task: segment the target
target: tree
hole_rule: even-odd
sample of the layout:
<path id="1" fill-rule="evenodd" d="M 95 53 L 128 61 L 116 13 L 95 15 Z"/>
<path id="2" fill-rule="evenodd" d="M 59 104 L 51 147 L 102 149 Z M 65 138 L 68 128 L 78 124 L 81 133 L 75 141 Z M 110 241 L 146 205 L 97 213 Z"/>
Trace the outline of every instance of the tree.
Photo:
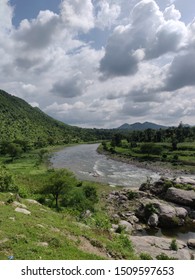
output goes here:
<path id="1" fill-rule="evenodd" d="M 43 190 L 43 193 L 48 194 L 52 194 L 55 200 L 55 207 L 58 208 L 59 208 L 59 198 L 67 193 L 71 188 L 73 186 L 76 184 L 76 180 L 74 174 L 68 170 L 64 169 L 59 169 L 57 170 L 53 170 L 49 171 L 50 173 L 49 178 L 48 176 L 48 181 L 46 185 Z"/>
<path id="2" fill-rule="evenodd" d="M 141 153 L 147 154 L 149 158 L 150 153 L 151 154 L 156 155 L 160 155 L 162 151 L 162 147 L 153 143 L 146 143 L 142 145 L 141 145 L 140 149 Z"/>
<path id="3" fill-rule="evenodd" d="M 0 166 L 0 192 L 16 192 L 18 191 L 18 187 L 15 184 L 12 176 L 4 167 Z"/>

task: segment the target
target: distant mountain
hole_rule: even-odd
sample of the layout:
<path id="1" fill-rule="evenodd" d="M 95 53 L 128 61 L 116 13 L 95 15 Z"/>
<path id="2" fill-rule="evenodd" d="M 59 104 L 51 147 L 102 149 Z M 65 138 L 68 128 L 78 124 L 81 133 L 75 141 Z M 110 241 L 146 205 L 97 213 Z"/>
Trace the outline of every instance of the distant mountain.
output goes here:
<path id="1" fill-rule="evenodd" d="M 117 128 L 117 129 L 122 130 L 140 130 L 138 131 L 142 130 L 151 129 L 157 130 L 161 128 L 162 129 L 166 129 L 167 127 L 162 125 L 154 124 L 156 123 L 146 122 L 142 123 L 138 122 L 132 124 L 128 124 L 126 123 Z"/>

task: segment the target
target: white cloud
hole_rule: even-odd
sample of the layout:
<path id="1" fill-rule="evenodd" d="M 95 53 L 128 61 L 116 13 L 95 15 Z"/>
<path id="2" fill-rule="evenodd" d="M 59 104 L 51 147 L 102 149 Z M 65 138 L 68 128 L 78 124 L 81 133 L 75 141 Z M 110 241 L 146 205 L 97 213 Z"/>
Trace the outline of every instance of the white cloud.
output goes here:
<path id="1" fill-rule="evenodd" d="M 63 21 L 65 25 L 66 26 L 76 32 L 81 31 L 86 32 L 90 30 L 90 29 L 94 27 L 94 16 L 93 5 L 91 1 L 92 0 L 64 0 L 61 4 L 61 16 Z"/>
<path id="2" fill-rule="evenodd" d="M 12 31 L 12 22 L 13 12 L 13 8 L 10 6 L 9 1 L 10 0 L 1 0 L 0 17 L 0 30 L 2 34 L 2 32 L 9 33 L 11 29 Z"/>
<path id="3" fill-rule="evenodd" d="M 98 9 L 97 15 L 96 18 L 96 26 L 103 29 L 106 27 L 110 28 L 116 21 L 119 16 L 121 12 L 121 9 L 119 5 L 109 3 L 108 1 L 104 0 L 100 0 L 97 5 Z"/>
<path id="4" fill-rule="evenodd" d="M 131 1 L 121 0 L 93 0 L 67 0 L 62 1 L 61 10 L 58 14 L 48 10 L 42 11 L 33 19 L 24 19 L 17 28 L 12 25 L 13 10 L 7 1 L 1 0 L 0 19 L 0 82 L 3 89 L 24 99 L 34 106 L 38 106 L 53 117 L 70 124 L 92 127 L 116 127 L 125 122 L 143 121 L 147 120 L 173 124 L 181 120 L 193 124 L 195 115 L 194 105 L 195 75 L 195 25 L 194 21 L 189 24 L 184 23 L 182 10 L 177 10 L 178 5 L 181 1 L 175 1 L 174 5 L 167 5 L 170 1 L 138 0 Z M 100 49 L 94 47 L 96 42 L 92 45 L 90 41 L 97 33 L 97 40 L 107 41 L 107 45 Z"/>

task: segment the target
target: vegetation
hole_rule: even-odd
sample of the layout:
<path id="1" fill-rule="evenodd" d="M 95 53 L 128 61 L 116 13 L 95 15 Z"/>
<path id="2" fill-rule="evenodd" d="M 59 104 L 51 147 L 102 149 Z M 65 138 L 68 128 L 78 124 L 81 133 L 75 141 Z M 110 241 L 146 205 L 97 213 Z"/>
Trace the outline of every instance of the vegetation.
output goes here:
<path id="1" fill-rule="evenodd" d="M 0 181 L 1 185 L 0 196 L 0 223 L 1 227 L 0 236 L 0 259 L 7 259 L 12 256 L 16 259 L 82 259 L 86 260 L 91 259 L 107 259 L 109 254 L 114 259 L 134 259 L 138 258 L 135 254 L 131 242 L 121 232 L 120 237 L 110 233 L 111 222 L 109 217 L 104 212 L 104 205 L 101 199 L 102 193 L 109 193 L 111 188 L 107 185 L 103 185 L 91 182 L 79 182 L 70 171 L 64 169 L 54 170 L 48 170 L 46 165 L 40 161 L 40 157 L 41 149 L 28 151 L 13 161 L 8 161 L 9 155 L 0 156 Z M 15 211 L 15 207 L 20 207 L 20 203 L 26 206 L 30 214 L 26 215 Z M 36 201 L 40 203 L 32 203 L 31 200 Z M 47 155 L 44 152 L 44 160 Z M 50 147 L 47 151 L 51 151 Z"/>
<path id="2" fill-rule="evenodd" d="M 187 169 L 190 171 L 194 170 L 195 162 L 195 127 L 184 126 L 181 122 L 178 127 L 172 127 L 164 129 L 155 130 L 151 129 L 147 129 L 143 131 L 131 131 L 123 130 L 125 131 L 116 132 L 112 137 L 112 141 L 102 141 L 102 149 L 107 152 L 109 152 L 114 156 L 120 155 L 125 158 L 133 160 L 146 161 L 156 161 L 169 164 L 178 168 Z"/>
<path id="3" fill-rule="evenodd" d="M 56 120 L 55 120 L 44 113 L 38 108 L 34 108 L 22 99 L 11 95 L 1 90 L 0 91 L 0 154 L 10 154 L 10 156 L 14 158 L 23 152 L 25 152 L 33 148 L 41 148 L 50 145 L 54 145 L 92 141 L 96 141 L 104 139 L 110 139 L 112 134 L 112 130 L 98 129 L 86 129 L 68 125 Z"/>

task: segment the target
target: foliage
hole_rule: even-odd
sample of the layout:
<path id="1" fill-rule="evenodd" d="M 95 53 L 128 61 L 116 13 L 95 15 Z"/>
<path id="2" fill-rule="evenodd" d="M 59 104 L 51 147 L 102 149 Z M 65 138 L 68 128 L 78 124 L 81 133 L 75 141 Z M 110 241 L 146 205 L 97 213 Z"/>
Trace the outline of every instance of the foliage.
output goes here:
<path id="1" fill-rule="evenodd" d="M 55 207 L 58 208 L 59 208 L 59 199 L 62 195 L 63 196 L 68 193 L 68 192 L 73 185 L 76 184 L 76 180 L 73 173 L 65 169 L 59 169 L 57 170 L 52 170 L 48 171 L 48 177 L 47 181 L 43 190 L 43 193 L 48 194 L 52 194 L 55 200 Z"/>
<path id="2" fill-rule="evenodd" d="M 33 148 L 42 148 L 49 145 L 54 145 L 68 143 L 77 143 L 83 141 L 94 141 L 106 139 L 111 139 L 113 133 L 112 130 L 100 129 L 91 129 L 81 128 L 73 126 L 68 125 L 56 120 L 47 115 L 38 108 L 34 108 L 27 103 L 23 100 L 17 97 L 13 96 L 9 94 L 4 91 L 0 90 L 0 134 L 1 136 L 0 141 L 2 148 L 4 142 L 14 143 L 17 147 L 21 147 L 22 152 L 26 152 Z"/>
<path id="3" fill-rule="evenodd" d="M 166 253 L 162 253 L 156 256 L 157 261 L 158 260 L 176 260 L 176 258 L 170 257 L 165 254 Z"/>
<path id="4" fill-rule="evenodd" d="M 15 185 L 12 174 L 5 169 L 5 168 L 1 166 L 0 169 L 0 192 L 7 192 L 11 191 L 12 192 L 16 192 L 18 191 L 18 187 Z"/>
<path id="5" fill-rule="evenodd" d="M 138 197 L 138 194 L 135 192 L 130 190 L 127 195 L 128 199 L 131 200 L 132 200 Z"/>
<path id="6" fill-rule="evenodd" d="M 147 253 L 143 252 L 140 254 L 140 259 L 143 260 L 153 260 L 152 256 Z"/>
<path id="7" fill-rule="evenodd" d="M 176 239 L 172 239 L 170 246 L 170 249 L 176 251 L 178 250 L 178 245 Z"/>
<path id="8" fill-rule="evenodd" d="M 153 203 L 148 203 L 147 205 L 146 203 L 145 210 L 144 208 L 146 218 L 149 218 L 152 214 L 157 213 L 158 213 L 158 211 Z"/>
<path id="9" fill-rule="evenodd" d="M 140 148 L 141 153 L 148 154 L 148 157 L 150 154 L 155 155 L 160 155 L 162 151 L 162 146 L 158 145 L 154 143 L 144 143 L 146 144 L 142 144 Z"/>

